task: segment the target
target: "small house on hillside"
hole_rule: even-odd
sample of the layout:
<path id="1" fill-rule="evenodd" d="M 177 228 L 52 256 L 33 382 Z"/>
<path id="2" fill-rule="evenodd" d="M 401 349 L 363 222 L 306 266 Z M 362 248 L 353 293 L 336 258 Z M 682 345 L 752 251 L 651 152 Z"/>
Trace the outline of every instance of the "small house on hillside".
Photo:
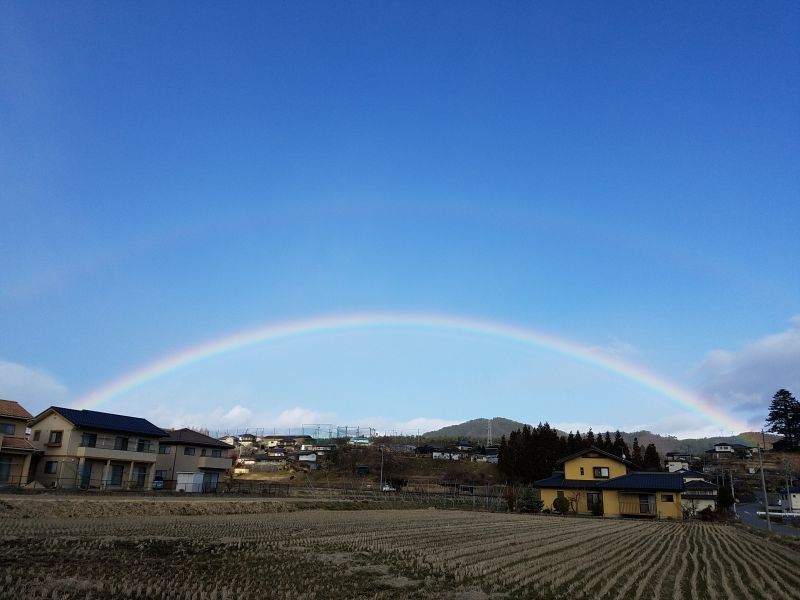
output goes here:
<path id="1" fill-rule="evenodd" d="M 738 457 L 748 458 L 752 456 L 752 451 L 754 447 L 736 443 L 729 443 L 721 442 L 716 444 L 710 449 L 705 451 L 705 453 L 716 459 L 721 459 Z"/>

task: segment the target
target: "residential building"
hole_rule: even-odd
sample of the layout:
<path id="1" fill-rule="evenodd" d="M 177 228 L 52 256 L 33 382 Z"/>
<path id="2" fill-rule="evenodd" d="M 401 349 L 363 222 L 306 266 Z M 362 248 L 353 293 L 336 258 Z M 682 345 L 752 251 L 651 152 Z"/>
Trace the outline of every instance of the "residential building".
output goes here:
<path id="1" fill-rule="evenodd" d="M 781 504 L 784 512 L 800 513 L 800 486 L 794 485 L 787 488 L 785 487 L 780 490 Z"/>
<path id="2" fill-rule="evenodd" d="M 746 457 L 751 457 L 754 447 L 736 443 L 717 443 L 710 449 L 705 451 L 705 453 L 716 459 L 732 458 L 737 456 Z"/>
<path id="3" fill-rule="evenodd" d="M 152 486 L 159 443 L 159 439 L 168 436 L 164 431 L 143 418 L 120 415 L 89 410 L 81 410 L 59 407 L 50 407 L 29 421 L 32 445 L 39 451 L 32 466 L 32 476 L 39 482 L 49 487 L 120 489 L 148 489 Z"/>
<path id="4" fill-rule="evenodd" d="M 16 401 L 6 400 L 0 400 L 0 485 L 23 485 L 27 483 L 30 466 L 34 451 L 34 447 L 26 438 L 26 426 L 32 415 Z"/>
<path id="5" fill-rule="evenodd" d="M 160 441 L 156 464 L 156 479 L 163 482 L 164 489 L 175 489 L 179 491 L 204 492 L 215 491 L 224 475 L 233 465 L 233 453 L 235 449 L 232 445 L 187 428 L 173 430 L 166 430 L 168 435 Z"/>
<path id="6" fill-rule="evenodd" d="M 639 516 L 682 519 L 681 502 L 683 483 L 682 476 L 674 473 L 650 472 L 641 472 L 633 462 L 592 446 L 560 460 L 558 464 L 563 466 L 563 470 L 554 472 L 550 477 L 535 482 L 534 486 L 539 489 L 545 508 L 551 508 L 556 497 L 567 497 L 574 512 L 614 516 Z"/>

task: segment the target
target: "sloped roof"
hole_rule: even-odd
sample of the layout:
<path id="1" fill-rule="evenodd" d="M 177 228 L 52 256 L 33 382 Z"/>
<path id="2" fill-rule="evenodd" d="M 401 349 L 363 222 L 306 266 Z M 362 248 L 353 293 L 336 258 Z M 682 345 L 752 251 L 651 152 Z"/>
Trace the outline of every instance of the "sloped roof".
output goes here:
<path id="1" fill-rule="evenodd" d="M 634 469 L 639 469 L 640 467 L 634 463 L 626 459 L 622 458 L 604 450 L 600 449 L 595 446 L 590 446 L 585 449 L 560 459 L 558 462 L 559 465 L 575 458 L 581 457 L 590 452 L 597 453 L 604 457 L 612 459 Z"/>
<path id="2" fill-rule="evenodd" d="M 691 481 L 685 482 L 684 486 L 686 490 L 703 490 L 701 489 L 715 490 L 719 487 L 715 484 L 710 482 L 698 480 Z"/>
<path id="3" fill-rule="evenodd" d="M 0 416 L 23 419 L 31 419 L 32 415 L 16 401 L 6 400 L 0 399 Z"/>
<path id="4" fill-rule="evenodd" d="M 681 469 L 673 472 L 681 474 L 684 478 L 693 477 L 697 477 L 704 478 L 705 474 L 701 472 L 694 470 L 685 470 Z"/>
<path id="5" fill-rule="evenodd" d="M 2 449 L 32 451 L 34 450 L 34 446 L 27 440 L 21 437 L 7 436 L 2 436 Z"/>
<path id="6" fill-rule="evenodd" d="M 658 491 L 682 491 L 684 487 L 682 474 L 676 473 L 650 472 L 633 472 L 626 475 L 618 477 L 598 483 L 598 487 L 604 489 L 627 490 Z"/>
<path id="7" fill-rule="evenodd" d="M 71 422 L 77 427 L 82 428 L 124 432 L 165 438 L 168 434 L 145 419 L 141 418 L 89 410 L 79 410 L 54 406 L 49 408 L 35 417 L 34 423 L 39 421 L 51 411 L 56 412 Z"/>
<path id="8" fill-rule="evenodd" d="M 593 480 L 571 480 L 565 479 L 563 471 L 554 471 L 550 477 L 538 480 L 533 483 L 533 487 L 546 488 L 573 489 L 587 489 L 597 487 L 597 481 Z"/>
<path id="9" fill-rule="evenodd" d="M 186 445 L 226 449 L 229 450 L 234 448 L 234 446 L 201 433 L 187 428 L 173 430 L 166 430 L 168 437 L 159 441 L 160 445 L 176 445 L 181 444 Z"/>

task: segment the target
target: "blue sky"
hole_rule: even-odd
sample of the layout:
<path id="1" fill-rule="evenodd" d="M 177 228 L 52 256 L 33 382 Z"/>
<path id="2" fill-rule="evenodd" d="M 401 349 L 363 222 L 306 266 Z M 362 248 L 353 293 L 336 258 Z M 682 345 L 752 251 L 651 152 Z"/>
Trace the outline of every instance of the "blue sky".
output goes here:
<path id="1" fill-rule="evenodd" d="M 16 399 L 35 413 L 51 404 L 68 404 L 132 370 L 187 347 L 257 325 L 329 314 L 386 311 L 465 315 L 528 327 L 618 354 L 708 398 L 758 429 L 772 394 L 781 386 L 800 393 L 800 236 L 800 109 L 800 10 L 796 3 L 570 3 L 279 3 L 10 3 L 0 4 L 0 337 L 0 397 Z M 719 425 L 633 384 L 545 351 L 443 333 L 381 330 L 299 338 L 218 357 L 140 387 L 99 408 L 150 417 L 163 425 L 284 426 L 326 421 L 403 429 L 495 415 L 572 427 L 647 428 L 666 433 L 719 433 Z"/>

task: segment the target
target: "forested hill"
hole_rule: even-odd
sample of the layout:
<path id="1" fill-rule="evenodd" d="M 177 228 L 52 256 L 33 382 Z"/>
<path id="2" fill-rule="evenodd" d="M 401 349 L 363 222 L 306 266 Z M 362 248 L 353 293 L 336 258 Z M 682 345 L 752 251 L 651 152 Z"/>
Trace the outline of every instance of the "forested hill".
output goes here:
<path id="1" fill-rule="evenodd" d="M 673 436 L 666 436 L 646 431 L 622 432 L 622 436 L 628 446 L 632 446 L 634 437 L 638 438 L 639 445 L 644 448 L 652 442 L 662 457 L 666 452 L 679 451 L 684 451 L 699 455 L 719 442 L 730 442 L 746 444 L 751 446 L 762 445 L 761 433 L 746 432 L 735 436 L 724 436 L 690 439 L 679 439 Z M 423 434 L 423 437 L 430 439 L 469 439 L 476 442 L 485 443 L 487 434 L 488 418 L 478 418 L 459 424 L 446 427 Z M 502 435 L 509 436 L 511 432 L 522 428 L 524 423 L 510 419 L 495 416 L 492 421 L 492 433 L 494 442 L 498 444 Z M 782 437 L 766 433 L 765 438 L 768 450 L 771 443 Z M 580 431 L 584 436 L 588 431 Z M 611 431 L 612 440 L 615 432 Z"/>
<path id="2" fill-rule="evenodd" d="M 431 439 L 470 439 L 477 442 L 485 443 L 487 435 L 488 423 L 488 419 L 484 418 L 478 418 L 460 424 L 449 426 L 423 434 L 423 437 Z M 509 436 L 511 432 L 522 428 L 524 423 L 500 417 L 496 417 L 492 419 L 492 435 L 495 442 L 498 444 L 502 435 Z"/>

